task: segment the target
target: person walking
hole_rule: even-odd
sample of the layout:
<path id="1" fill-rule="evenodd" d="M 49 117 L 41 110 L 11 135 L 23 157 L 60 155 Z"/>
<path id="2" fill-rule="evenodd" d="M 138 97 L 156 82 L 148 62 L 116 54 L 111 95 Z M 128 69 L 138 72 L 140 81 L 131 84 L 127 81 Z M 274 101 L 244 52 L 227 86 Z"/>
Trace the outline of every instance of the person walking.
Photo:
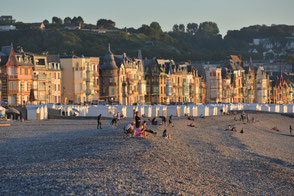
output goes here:
<path id="1" fill-rule="evenodd" d="M 99 125 L 101 130 L 102 128 L 102 123 L 101 122 L 102 118 L 102 114 L 100 114 L 99 116 L 98 114 L 97 121 L 97 129 L 99 129 Z"/>
<path id="2" fill-rule="evenodd" d="M 289 127 L 290 135 L 292 135 L 292 129 L 291 124 Z"/>

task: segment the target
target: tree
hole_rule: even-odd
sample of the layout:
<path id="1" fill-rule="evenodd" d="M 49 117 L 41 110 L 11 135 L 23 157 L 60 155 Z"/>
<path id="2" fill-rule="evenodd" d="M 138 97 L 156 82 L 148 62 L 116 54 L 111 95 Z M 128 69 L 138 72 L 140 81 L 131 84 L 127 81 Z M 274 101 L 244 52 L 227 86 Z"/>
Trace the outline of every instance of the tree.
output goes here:
<path id="1" fill-rule="evenodd" d="M 179 32 L 179 25 L 177 24 L 176 23 L 173 27 L 172 31 L 175 32 Z"/>
<path id="2" fill-rule="evenodd" d="M 152 22 L 150 25 L 150 27 L 158 31 L 162 32 L 162 30 L 160 24 L 157 22 Z"/>
<path id="3" fill-rule="evenodd" d="M 53 18 L 52 16 L 52 24 L 54 24 L 61 25 L 62 23 L 62 19 L 54 16 Z"/>
<path id="4" fill-rule="evenodd" d="M 44 25 L 48 25 L 49 23 L 49 22 L 46 18 L 43 22 Z"/>
<path id="5" fill-rule="evenodd" d="M 83 18 L 80 16 L 77 17 L 78 23 L 79 23 L 83 24 L 84 22 Z"/>
<path id="6" fill-rule="evenodd" d="M 185 25 L 184 24 L 180 24 L 179 27 L 179 31 L 181 32 L 185 32 Z"/>
<path id="7" fill-rule="evenodd" d="M 111 20 L 103 19 L 101 19 L 97 21 L 97 27 L 99 28 L 110 29 L 114 29 L 115 27 L 115 22 Z"/>
<path id="8" fill-rule="evenodd" d="M 64 24 L 71 24 L 72 21 L 70 17 L 66 17 L 65 19 L 64 17 Z"/>
<path id="9" fill-rule="evenodd" d="M 219 31 L 217 24 L 213 22 L 202 22 L 204 23 L 200 23 L 199 27 L 199 31 L 204 34 L 216 35 L 220 32 Z"/>
<path id="10" fill-rule="evenodd" d="M 187 26 L 187 33 L 192 34 L 190 35 L 195 35 L 197 33 L 198 29 L 198 24 L 194 23 L 188 23 Z"/>

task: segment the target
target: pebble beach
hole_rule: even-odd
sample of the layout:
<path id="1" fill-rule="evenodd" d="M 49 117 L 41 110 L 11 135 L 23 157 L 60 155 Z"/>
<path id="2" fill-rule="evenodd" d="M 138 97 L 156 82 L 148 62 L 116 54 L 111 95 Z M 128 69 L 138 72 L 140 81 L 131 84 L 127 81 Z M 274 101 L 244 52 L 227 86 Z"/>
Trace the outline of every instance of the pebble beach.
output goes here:
<path id="1" fill-rule="evenodd" d="M 118 128 L 110 128 L 107 120 L 102 120 L 102 129 L 97 129 L 96 120 L 60 120 L 12 122 L 10 127 L 0 127 L 0 195 L 143 195 L 267 195 L 294 195 L 294 135 L 289 135 L 289 125 L 294 126 L 294 118 L 289 117 L 278 114 L 248 114 L 256 120 L 252 124 L 234 120 L 234 116 L 225 116 L 198 118 L 194 121 L 195 127 L 186 126 L 192 122 L 184 118 L 174 118 L 174 127 L 156 126 L 148 126 L 153 130 L 157 131 L 157 135 L 148 134 L 148 138 L 134 138 L 124 135 L 122 130 L 131 120 L 120 120 Z M 162 133 L 166 127 L 172 139 L 161 138 Z M 237 132 L 227 131 L 228 124 L 236 127 Z M 277 127 L 279 131 L 272 130 L 273 127 Z M 244 133 L 239 133 L 243 127 Z"/>

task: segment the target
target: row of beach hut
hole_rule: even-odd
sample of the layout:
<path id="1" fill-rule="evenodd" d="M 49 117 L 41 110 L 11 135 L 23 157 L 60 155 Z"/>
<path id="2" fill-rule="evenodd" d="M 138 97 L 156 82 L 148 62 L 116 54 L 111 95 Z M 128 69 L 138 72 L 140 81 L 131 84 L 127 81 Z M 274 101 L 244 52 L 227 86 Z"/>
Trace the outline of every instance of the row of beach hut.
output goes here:
<path id="1" fill-rule="evenodd" d="M 45 105 L 27 105 L 27 120 L 39 120 L 48 119 L 48 110 L 49 108 L 58 110 L 62 116 L 82 116 L 95 117 L 100 114 L 104 117 L 112 117 L 118 113 L 124 117 L 129 118 L 133 118 L 135 110 L 139 112 L 140 116 L 145 116 L 150 118 L 157 116 L 168 116 L 172 115 L 177 117 L 188 116 L 215 116 L 220 115 L 224 112 L 245 110 L 250 111 L 260 111 L 278 113 L 294 113 L 294 104 L 281 105 L 273 104 L 219 104 L 197 105 L 177 105 L 173 106 L 159 105 L 147 105 L 135 106 L 113 105 L 115 106 L 99 105 L 84 106 L 76 105 L 60 105 L 49 104 Z"/>

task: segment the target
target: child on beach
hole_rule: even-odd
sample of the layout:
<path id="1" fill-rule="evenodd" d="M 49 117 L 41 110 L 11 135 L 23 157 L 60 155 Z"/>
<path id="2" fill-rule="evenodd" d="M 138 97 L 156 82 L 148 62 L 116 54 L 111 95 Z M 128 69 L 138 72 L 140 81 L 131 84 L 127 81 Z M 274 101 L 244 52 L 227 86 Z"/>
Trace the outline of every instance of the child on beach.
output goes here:
<path id="1" fill-rule="evenodd" d="M 165 129 L 162 136 L 164 138 L 170 139 L 170 137 L 166 129 Z"/>
<path id="2" fill-rule="evenodd" d="M 135 131 L 133 136 L 138 137 L 147 137 L 146 133 L 143 129 L 143 125 L 140 126 L 140 127 L 135 130 L 137 131 Z"/>
<path id="3" fill-rule="evenodd" d="M 126 134 L 130 134 L 133 135 L 134 133 L 134 128 L 135 122 L 130 123 L 126 128 L 125 131 Z"/>

